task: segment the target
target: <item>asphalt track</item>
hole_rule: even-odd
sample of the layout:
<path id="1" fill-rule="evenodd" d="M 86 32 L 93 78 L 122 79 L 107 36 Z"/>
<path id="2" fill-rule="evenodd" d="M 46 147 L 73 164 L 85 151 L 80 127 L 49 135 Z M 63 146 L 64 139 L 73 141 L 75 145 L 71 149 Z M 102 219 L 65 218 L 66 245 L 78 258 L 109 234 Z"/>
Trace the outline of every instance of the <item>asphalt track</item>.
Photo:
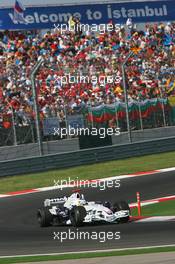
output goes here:
<path id="1" fill-rule="evenodd" d="M 40 228 L 37 223 L 36 218 L 36 214 L 37 208 L 41 207 L 44 199 L 57 197 L 71 194 L 71 189 L 65 189 L 61 191 L 58 190 L 4 198 L 0 199 L 0 255 L 38 254 L 47 253 L 64 252 L 116 248 L 121 248 L 143 246 L 165 245 L 174 244 L 175 240 L 175 222 L 139 223 L 133 223 L 114 225 L 105 225 L 85 226 L 78 229 L 71 227 L 58 227 Z M 108 200 L 112 202 L 115 202 L 122 199 L 126 200 L 130 203 L 136 201 L 136 192 L 140 191 L 143 200 L 166 196 L 175 194 L 175 172 L 167 172 L 165 173 L 159 173 L 152 175 L 146 175 L 141 177 L 129 178 L 121 180 L 121 187 L 100 191 L 95 188 L 82 189 L 82 193 L 84 193 L 87 200 L 99 200 L 103 201 Z M 90 235 L 95 231 L 99 234 L 99 232 L 120 232 L 121 236 L 120 240 L 111 239 L 103 243 L 101 243 L 99 235 L 97 240 L 90 239 L 82 240 L 77 239 L 67 240 L 62 243 L 56 238 L 54 241 L 54 232 L 58 233 L 59 232 L 67 231 L 70 229 L 76 233 L 88 231 Z"/>

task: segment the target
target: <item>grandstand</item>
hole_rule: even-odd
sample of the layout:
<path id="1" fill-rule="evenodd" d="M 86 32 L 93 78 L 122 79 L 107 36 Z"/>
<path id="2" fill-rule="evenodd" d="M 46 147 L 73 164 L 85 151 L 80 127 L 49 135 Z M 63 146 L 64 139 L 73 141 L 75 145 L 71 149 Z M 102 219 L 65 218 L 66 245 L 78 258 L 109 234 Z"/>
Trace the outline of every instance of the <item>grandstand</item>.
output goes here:
<path id="1" fill-rule="evenodd" d="M 40 126 L 44 139 L 51 140 L 60 138 L 53 135 L 53 131 L 49 132 L 48 126 L 52 127 L 58 122 L 62 128 L 68 126 L 71 121 L 83 127 L 119 127 L 123 133 L 127 130 L 126 110 L 122 71 L 122 65 L 131 50 L 134 54 L 128 59 L 126 67 L 126 77 L 130 125 L 132 130 L 149 129 L 161 127 L 173 126 L 175 121 L 174 107 L 175 103 L 175 81 L 174 77 L 175 61 L 175 22 L 161 22 L 147 23 L 142 31 L 134 21 L 125 19 L 125 23 L 121 23 L 116 31 L 114 21 L 108 21 L 107 25 L 113 29 L 109 31 L 103 28 L 94 31 L 74 30 L 62 32 L 57 28 L 48 30 L 43 34 L 38 30 L 30 30 L 10 31 L 4 30 L 0 32 L 0 128 L 3 136 L 0 145 L 6 145 L 36 142 L 35 117 L 31 78 L 31 73 L 34 66 L 41 57 L 45 62 L 41 67 L 36 78 L 36 85 L 40 118 Z M 80 25 L 82 21 L 74 17 L 73 25 Z"/>

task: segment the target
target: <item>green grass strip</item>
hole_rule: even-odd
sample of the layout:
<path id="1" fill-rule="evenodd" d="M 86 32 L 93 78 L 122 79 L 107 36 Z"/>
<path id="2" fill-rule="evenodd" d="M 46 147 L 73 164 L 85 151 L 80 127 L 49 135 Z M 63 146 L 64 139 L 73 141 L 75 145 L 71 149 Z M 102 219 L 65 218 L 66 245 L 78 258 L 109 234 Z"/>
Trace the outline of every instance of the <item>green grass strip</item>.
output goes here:
<path id="1" fill-rule="evenodd" d="M 157 253 L 164 252 L 174 252 L 175 250 L 175 246 L 167 246 L 163 247 L 157 247 L 141 249 L 132 249 L 116 251 L 108 252 L 110 251 L 103 252 L 77 253 L 60 255 L 44 256 L 34 256 L 24 257 L 4 258 L 0 259 L 0 264 L 6 264 L 19 263 L 32 262 L 36 262 L 60 260 L 76 259 L 93 258 L 101 257 L 120 256 L 132 255 L 141 254 Z"/>
<path id="2" fill-rule="evenodd" d="M 55 181 L 63 179 L 67 180 L 70 176 L 71 180 L 95 179 L 111 176 L 115 176 L 123 174 L 128 174 L 137 172 L 142 171 L 146 171 L 164 168 L 170 167 L 174 167 L 174 160 L 175 152 L 168 152 L 164 153 L 131 158 L 95 164 L 91 165 L 81 166 L 76 167 L 67 169 L 53 170 L 40 173 L 35 173 L 2 178 L 0 178 L 0 194 L 9 192 L 22 190 L 42 187 L 53 186 Z"/>
<path id="3" fill-rule="evenodd" d="M 167 201 L 159 203 L 148 205 L 142 207 L 142 216 L 175 216 L 175 200 L 169 200 L 171 201 Z M 132 211 L 132 216 L 137 216 L 138 214 L 137 208 L 133 208 Z"/>

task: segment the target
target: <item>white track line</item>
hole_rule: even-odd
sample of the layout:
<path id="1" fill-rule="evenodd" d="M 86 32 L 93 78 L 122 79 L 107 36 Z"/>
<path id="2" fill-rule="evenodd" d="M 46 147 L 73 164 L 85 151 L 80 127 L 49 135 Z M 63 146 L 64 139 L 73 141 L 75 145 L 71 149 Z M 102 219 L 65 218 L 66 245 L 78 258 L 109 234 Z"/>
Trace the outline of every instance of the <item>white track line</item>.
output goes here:
<path id="1" fill-rule="evenodd" d="M 69 255 L 73 254 L 77 254 L 92 253 L 96 253 L 111 252 L 131 250 L 136 250 L 149 249 L 169 247 L 175 247 L 175 244 L 171 244 L 169 245 L 165 245 L 153 246 L 137 247 L 128 248 L 114 249 L 95 250 L 91 251 L 85 251 L 69 252 L 56 253 L 40 254 L 35 254 L 21 255 L 5 256 L 0 256 L 0 259 L 7 258 L 11 258 L 20 257 L 18 258 L 25 257 L 29 257 L 46 256 Z"/>

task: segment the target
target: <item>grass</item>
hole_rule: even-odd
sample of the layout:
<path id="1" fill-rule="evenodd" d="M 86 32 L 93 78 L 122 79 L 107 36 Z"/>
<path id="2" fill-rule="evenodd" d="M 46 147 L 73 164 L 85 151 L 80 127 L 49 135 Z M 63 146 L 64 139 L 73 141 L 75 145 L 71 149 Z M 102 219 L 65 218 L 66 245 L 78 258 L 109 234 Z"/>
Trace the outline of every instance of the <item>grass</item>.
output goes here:
<path id="1" fill-rule="evenodd" d="M 142 216 L 175 216 L 175 200 L 170 200 L 172 201 L 167 201 L 150 205 L 143 206 L 142 209 Z M 135 208 L 133 209 L 132 210 L 132 216 L 137 216 L 138 214 L 137 209 Z"/>
<path id="2" fill-rule="evenodd" d="M 132 255 L 141 254 L 157 253 L 164 252 L 173 252 L 175 251 L 175 247 L 173 246 L 167 246 L 163 247 L 156 247 L 150 248 L 136 249 L 122 250 L 107 252 L 101 252 L 93 253 L 95 252 L 85 253 L 78 253 L 68 254 L 49 256 L 38 256 L 24 257 L 4 258 L 0 258 L 0 264 L 6 264 L 19 263 L 43 261 L 62 260 L 75 259 L 94 258 L 101 257 L 120 256 Z"/>
<path id="3" fill-rule="evenodd" d="M 146 171 L 174 166 L 174 158 L 175 152 L 169 152 L 165 153 L 151 155 L 148 155 L 140 157 L 128 158 L 126 159 L 107 162 L 90 165 L 74 167 L 74 168 L 55 170 L 39 173 L 35 173 L 8 177 L 0 178 L 0 192 L 1 194 L 9 192 L 27 189 L 43 187 L 50 186 L 54 185 L 54 180 L 57 181 L 62 179 L 67 180 L 70 176 L 71 180 L 73 180 L 78 178 L 78 180 L 87 179 L 93 179 L 132 173 L 140 171 Z"/>

